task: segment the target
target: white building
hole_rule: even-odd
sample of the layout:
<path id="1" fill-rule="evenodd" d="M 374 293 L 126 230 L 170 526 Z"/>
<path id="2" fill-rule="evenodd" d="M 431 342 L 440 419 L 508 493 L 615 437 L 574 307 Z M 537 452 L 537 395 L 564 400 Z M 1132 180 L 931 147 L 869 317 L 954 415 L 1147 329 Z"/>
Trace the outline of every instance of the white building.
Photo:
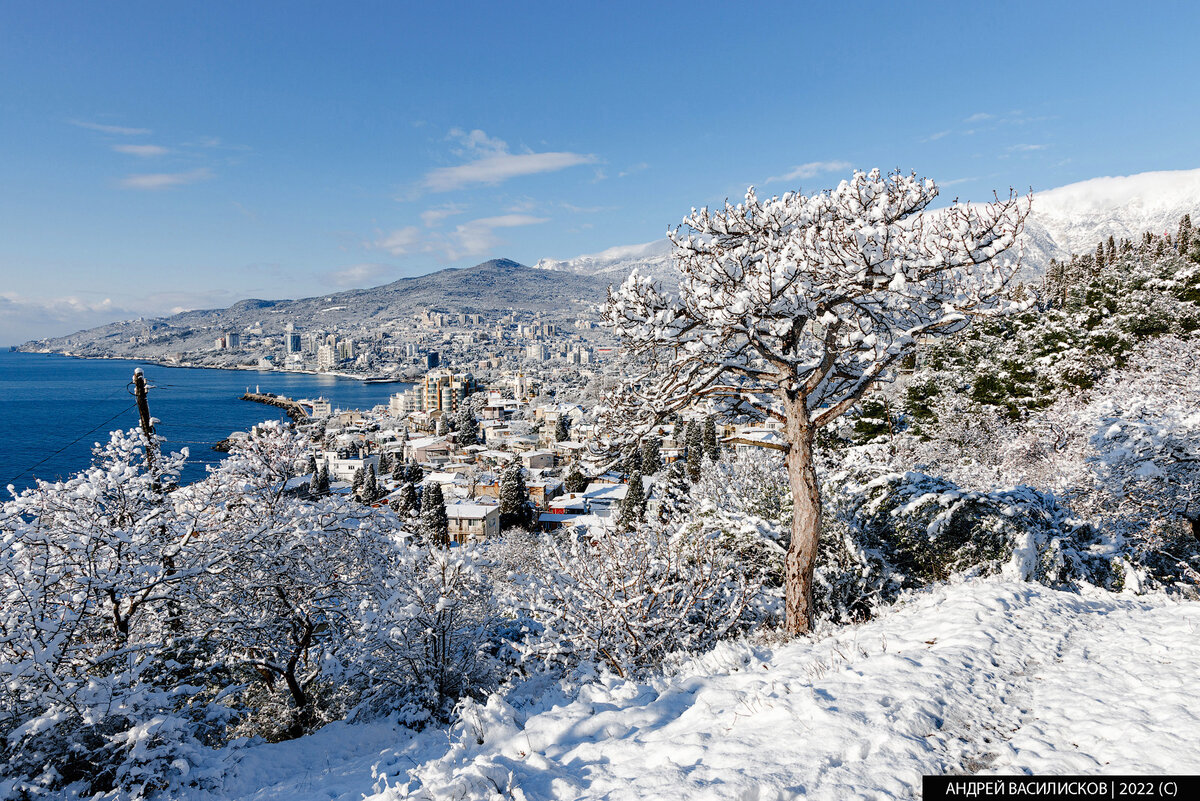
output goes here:
<path id="1" fill-rule="evenodd" d="M 500 510 L 498 505 L 471 503 L 456 503 L 445 506 L 449 520 L 449 534 L 453 541 L 462 544 L 484 540 L 498 535 L 500 531 Z"/>
<path id="2" fill-rule="evenodd" d="M 318 370 L 323 371 L 331 370 L 337 365 L 338 361 L 334 348 L 326 344 L 318 347 L 316 361 Z"/>

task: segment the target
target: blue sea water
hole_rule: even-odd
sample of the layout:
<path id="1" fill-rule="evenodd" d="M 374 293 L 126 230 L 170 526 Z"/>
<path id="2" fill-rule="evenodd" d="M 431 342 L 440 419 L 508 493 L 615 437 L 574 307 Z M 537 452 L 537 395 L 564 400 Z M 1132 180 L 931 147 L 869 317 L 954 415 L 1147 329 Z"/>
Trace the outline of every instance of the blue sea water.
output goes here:
<path id="1" fill-rule="evenodd" d="M 411 385 L 405 384 L 367 384 L 351 379 L 308 374 L 167 367 L 127 360 L 86 360 L 55 355 L 0 352 L 0 499 L 9 497 L 3 488 L 11 484 L 18 490 L 34 485 L 35 478 L 53 480 L 71 475 L 89 465 L 93 444 L 107 441 L 109 431 L 136 427 L 139 422 L 131 385 L 134 368 L 142 367 L 150 387 L 148 398 L 151 415 L 160 420 L 155 430 L 166 439 L 168 450 L 189 449 L 189 460 L 182 479 L 185 483 L 203 478 L 207 465 L 216 463 L 225 456 L 210 447 L 235 431 L 244 431 L 262 420 L 287 419 L 282 409 L 240 400 L 244 391 L 258 389 L 294 398 L 327 397 L 337 409 L 369 409 Z"/>

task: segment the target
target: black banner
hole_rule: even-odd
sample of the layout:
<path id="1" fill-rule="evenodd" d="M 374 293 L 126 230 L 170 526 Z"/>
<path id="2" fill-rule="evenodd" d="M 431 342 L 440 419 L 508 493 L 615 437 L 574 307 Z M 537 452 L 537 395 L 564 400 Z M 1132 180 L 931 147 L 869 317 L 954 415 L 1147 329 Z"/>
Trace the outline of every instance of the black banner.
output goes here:
<path id="1" fill-rule="evenodd" d="M 1074 801 L 1086 799 L 1116 799 L 1123 801 L 1138 799 L 1175 799 L 1200 798 L 1200 775 L 1120 776 L 923 776 L 923 801 L 961 801 L 968 798 L 977 801 Z"/>

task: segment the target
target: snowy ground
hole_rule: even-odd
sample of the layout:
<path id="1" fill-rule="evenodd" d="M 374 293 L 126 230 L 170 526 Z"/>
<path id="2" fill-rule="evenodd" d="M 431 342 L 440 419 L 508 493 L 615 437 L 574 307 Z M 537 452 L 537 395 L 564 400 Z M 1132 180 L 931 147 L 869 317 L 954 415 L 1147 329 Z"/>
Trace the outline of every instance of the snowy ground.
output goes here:
<path id="1" fill-rule="evenodd" d="M 517 712 L 498 698 L 478 709 L 450 742 L 443 731 L 414 736 L 385 726 L 335 726 L 300 741 L 249 749 L 215 797 L 245 799 L 358 799 L 365 794 L 378 801 L 406 798 L 647 799 L 917 798 L 921 774 L 955 772 L 1117 773 L 1200 773 L 1200 603 L 1179 603 L 1160 597 L 1066 594 L 1034 584 L 977 581 L 944 587 L 920 596 L 865 625 L 774 648 L 729 643 L 651 685 L 612 680 L 585 686 L 575 697 Z"/>

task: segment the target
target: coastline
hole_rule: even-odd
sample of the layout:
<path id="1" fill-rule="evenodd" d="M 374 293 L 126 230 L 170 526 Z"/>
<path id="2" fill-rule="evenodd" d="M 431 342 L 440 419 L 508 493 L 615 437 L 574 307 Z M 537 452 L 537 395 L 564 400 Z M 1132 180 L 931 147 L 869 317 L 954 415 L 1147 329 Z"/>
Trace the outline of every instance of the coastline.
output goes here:
<path id="1" fill-rule="evenodd" d="M 327 376 L 354 380 L 366 383 L 393 383 L 412 384 L 417 379 L 402 377 L 387 377 L 338 371 L 292 370 L 277 368 L 266 370 L 255 366 L 245 365 L 228 366 L 163 360 L 159 358 L 149 357 L 102 355 L 89 355 L 53 350 L 26 350 L 21 346 L 9 346 L 9 353 L 22 353 L 42 355 L 53 355 L 83 360 L 104 361 L 120 361 L 137 362 L 170 368 L 195 369 L 209 369 L 236 372 L 254 372 L 264 374 L 299 375 Z"/>

